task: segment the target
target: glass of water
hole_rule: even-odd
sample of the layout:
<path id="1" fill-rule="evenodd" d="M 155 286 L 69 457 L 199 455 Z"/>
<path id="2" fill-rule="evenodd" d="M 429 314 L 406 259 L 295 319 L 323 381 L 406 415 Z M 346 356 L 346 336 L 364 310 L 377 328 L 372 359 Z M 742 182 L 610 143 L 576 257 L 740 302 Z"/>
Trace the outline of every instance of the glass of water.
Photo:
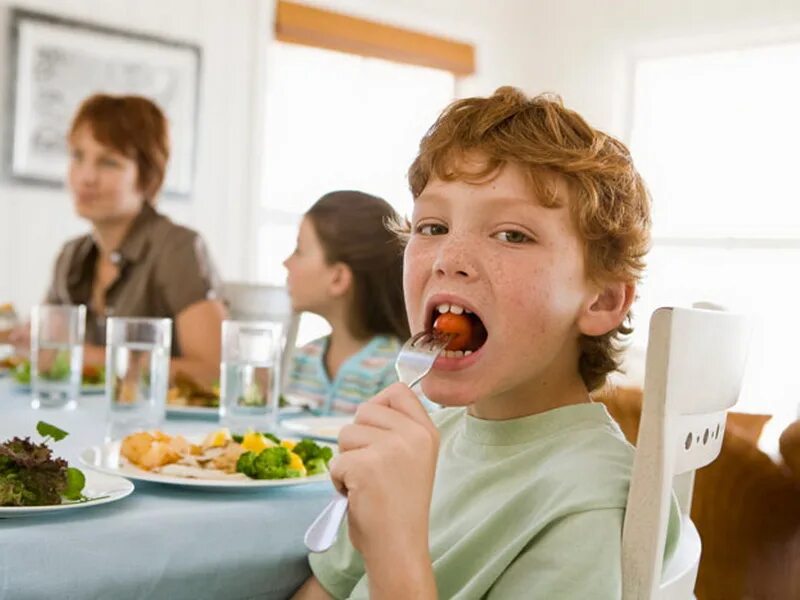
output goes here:
<path id="1" fill-rule="evenodd" d="M 86 310 L 84 305 L 42 305 L 33 307 L 31 317 L 31 380 L 33 397 L 32 404 L 33 408 L 59 408 L 74 409 L 77 405 L 81 379 Z"/>
<path id="2" fill-rule="evenodd" d="M 234 432 L 242 433 L 251 428 L 257 431 L 273 431 L 277 430 L 278 402 L 280 379 L 279 369 L 282 346 L 283 324 L 276 322 L 225 320 L 222 325 L 220 405 L 220 418 L 222 425 L 229 428 Z"/>
<path id="3" fill-rule="evenodd" d="M 109 404 L 107 439 L 117 439 L 134 431 L 158 428 L 164 419 L 166 398 L 168 385 L 172 319 L 115 317 L 107 319 L 106 336 L 106 394 Z"/>

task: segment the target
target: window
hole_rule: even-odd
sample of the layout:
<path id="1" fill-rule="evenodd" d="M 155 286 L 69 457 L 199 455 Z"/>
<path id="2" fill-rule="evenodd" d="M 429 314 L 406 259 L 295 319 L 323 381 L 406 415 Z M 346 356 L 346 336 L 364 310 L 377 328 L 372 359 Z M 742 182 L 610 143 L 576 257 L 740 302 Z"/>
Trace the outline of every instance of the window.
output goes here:
<path id="1" fill-rule="evenodd" d="M 640 296 L 635 346 L 646 345 L 647 320 L 654 309 L 663 305 L 689 305 L 696 301 L 711 301 L 756 317 L 743 394 L 737 410 L 773 413 L 780 421 L 795 417 L 800 398 L 800 379 L 793 375 L 797 368 L 800 319 L 796 318 L 800 287 L 800 192 L 796 180 L 800 126 L 800 79 L 800 44 L 785 44 L 695 55 L 640 60 L 636 66 L 631 147 L 654 198 L 654 243 Z"/>
<path id="2" fill-rule="evenodd" d="M 276 41 L 271 49 L 265 132 L 266 138 L 262 188 L 264 192 L 257 213 L 256 232 L 259 280 L 283 285 L 286 274 L 281 262 L 294 248 L 298 225 L 303 212 L 324 193 L 339 189 L 356 189 L 377 195 L 391 203 L 400 214 L 410 214 L 411 200 L 405 175 L 416 153 L 420 139 L 441 111 L 454 97 L 455 79 L 453 74 L 443 70 L 404 64 Z M 325 332 L 325 327 L 313 319 L 305 319 L 298 343 Z"/>

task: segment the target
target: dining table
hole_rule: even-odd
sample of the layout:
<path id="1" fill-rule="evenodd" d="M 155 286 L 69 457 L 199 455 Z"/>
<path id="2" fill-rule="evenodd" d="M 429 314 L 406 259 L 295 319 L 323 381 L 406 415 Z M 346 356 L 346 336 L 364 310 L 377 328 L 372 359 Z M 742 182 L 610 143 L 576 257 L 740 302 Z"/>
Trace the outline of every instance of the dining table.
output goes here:
<path id="1" fill-rule="evenodd" d="M 0 518 L 0 599 L 17 600 L 66 599 L 244 599 L 289 597 L 310 575 L 303 533 L 331 497 L 333 487 L 329 480 L 301 485 L 260 488 L 211 489 L 137 481 L 133 493 L 117 501 L 20 517 Z M 86 471 L 79 458 L 84 449 L 104 443 L 107 409 L 104 395 L 81 395 L 74 410 L 32 408 L 30 392 L 17 389 L 11 377 L 0 378 L 0 443 L 15 436 L 41 441 L 35 426 L 41 419 L 69 433 L 62 441 L 48 443 L 56 455 Z M 170 434 L 204 434 L 220 427 L 213 419 L 167 418 L 160 429 Z"/>

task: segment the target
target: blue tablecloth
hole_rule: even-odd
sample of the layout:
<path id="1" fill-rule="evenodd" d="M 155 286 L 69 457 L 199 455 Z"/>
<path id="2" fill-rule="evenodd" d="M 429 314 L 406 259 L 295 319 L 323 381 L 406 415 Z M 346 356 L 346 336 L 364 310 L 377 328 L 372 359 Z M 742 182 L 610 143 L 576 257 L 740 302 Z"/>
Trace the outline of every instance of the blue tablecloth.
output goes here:
<path id="1" fill-rule="evenodd" d="M 32 517 L 0 519 L 0 600 L 46 599 L 211 598 L 217 599 L 286 598 L 310 575 L 302 538 L 304 531 L 329 498 L 333 487 L 328 483 L 250 491 L 212 491 L 136 482 L 136 490 L 129 497 L 109 504 Z M 56 453 L 79 467 L 78 456 L 85 447 L 102 443 L 104 428 L 104 397 L 83 396 L 76 411 L 31 410 L 29 396 L 15 392 L 7 378 L 0 380 L 0 440 L 15 436 L 35 435 L 35 422 L 45 420 L 71 433 L 53 446 Z M 217 426 L 214 422 L 185 420 L 167 421 L 162 429 L 171 433 L 207 432 Z"/>

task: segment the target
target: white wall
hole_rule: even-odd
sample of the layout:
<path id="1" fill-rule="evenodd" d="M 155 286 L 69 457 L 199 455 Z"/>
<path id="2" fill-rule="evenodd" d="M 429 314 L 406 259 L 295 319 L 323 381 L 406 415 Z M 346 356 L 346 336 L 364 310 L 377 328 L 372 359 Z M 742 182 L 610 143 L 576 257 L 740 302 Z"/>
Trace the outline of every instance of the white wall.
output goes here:
<path id="1" fill-rule="evenodd" d="M 530 28 L 525 51 L 530 58 L 528 76 L 522 84 L 530 88 L 552 89 L 562 94 L 567 103 L 583 113 L 595 124 L 625 138 L 629 122 L 631 71 L 633 60 L 637 55 L 716 48 L 734 47 L 743 43 L 763 44 L 789 38 L 800 39 L 800 3 L 795 0 L 616 0 L 599 4 L 588 0 L 565 0 L 545 3 L 553 9 L 535 19 L 516 21 L 522 29 Z"/>

